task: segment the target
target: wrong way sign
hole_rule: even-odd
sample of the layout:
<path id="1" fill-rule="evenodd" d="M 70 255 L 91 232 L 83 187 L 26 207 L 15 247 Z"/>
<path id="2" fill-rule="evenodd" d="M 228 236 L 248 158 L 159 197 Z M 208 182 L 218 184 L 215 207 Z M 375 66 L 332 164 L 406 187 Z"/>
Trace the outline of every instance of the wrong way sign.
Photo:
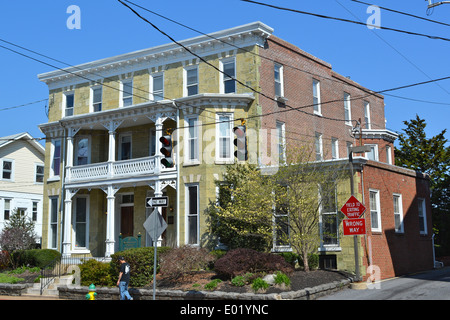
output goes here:
<path id="1" fill-rule="evenodd" d="M 360 219 L 344 219 L 343 222 L 343 227 L 344 235 L 362 235 L 366 234 L 365 221 L 364 217 Z"/>

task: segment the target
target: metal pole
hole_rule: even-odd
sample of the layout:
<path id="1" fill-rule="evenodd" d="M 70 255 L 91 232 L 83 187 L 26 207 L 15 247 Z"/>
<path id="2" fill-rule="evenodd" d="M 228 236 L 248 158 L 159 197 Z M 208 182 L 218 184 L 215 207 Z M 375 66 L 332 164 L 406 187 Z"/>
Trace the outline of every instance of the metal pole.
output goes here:
<path id="1" fill-rule="evenodd" d="M 153 241 L 154 249 L 154 263 L 153 280 L 153 300 L 155 300 L 156 284 L 156 280 L 157 256 L 157 241 Z"/>
<path id="2" fill-rule="evenodd" d="M 354 246 L 355 264 L 355 268 L 356 280 L 360 282 L 360 276 L 359 259 L 359 255 L 358 236 L 354 234 Z M 354 191 L 353 170 L 353 165 L 352 150 L 350 150 L 349 155 L 350 178 L 351 190 L 351 195 L 354 196 Z"/>

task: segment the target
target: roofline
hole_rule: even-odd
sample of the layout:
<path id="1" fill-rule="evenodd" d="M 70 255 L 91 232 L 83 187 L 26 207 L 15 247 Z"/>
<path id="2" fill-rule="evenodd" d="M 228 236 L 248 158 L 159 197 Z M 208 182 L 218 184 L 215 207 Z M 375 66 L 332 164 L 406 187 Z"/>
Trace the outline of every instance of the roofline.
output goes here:
<path id="1" fill-rule="evenodd" d="M 10 141 L 3 143 L 5 144 L 0 145 L 0 148 L 2 148 L 16 141 L 23 139 L 26 141 L 30 143 L 33 146 L 40 152 L 45 156 L 45 149 L 40 143 L 36 142 L 35 138 L 34 138 L 27 132 L 23 132 L 25 133 L 21 133 L 20 135 L 10 139 Z M 23 138 L 28 138 L 26 139 Z"/>

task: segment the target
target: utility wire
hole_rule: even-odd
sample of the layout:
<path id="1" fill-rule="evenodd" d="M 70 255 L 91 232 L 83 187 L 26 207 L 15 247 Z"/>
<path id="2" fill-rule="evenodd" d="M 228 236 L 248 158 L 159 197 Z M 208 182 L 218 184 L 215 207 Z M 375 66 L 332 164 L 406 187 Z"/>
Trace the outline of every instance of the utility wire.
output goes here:
<path id="1" fill-rule="evenodd" d="M 351 23 L 365 26 L 374 27 L 385 30 L 397 32 L 417 36 L 426 37 L 430 39 L 448 41 L 450 42 L 450 38 L 448 38 L 437 36 L 420 33 L 404 30 L 382 26 L 369 24 L 370 23 L 365 23 L 358 21 L 342 18 L 335 17 L 304 11 L 288 8 L 278 6 L 251 0 L 239 0 L 241 1 L 259 5 L 269 7 L 274 9 L 292 12 L 300 14 L 308 15 L 313 16 L 320 18 L 334 20 L 338 21 Z"/>

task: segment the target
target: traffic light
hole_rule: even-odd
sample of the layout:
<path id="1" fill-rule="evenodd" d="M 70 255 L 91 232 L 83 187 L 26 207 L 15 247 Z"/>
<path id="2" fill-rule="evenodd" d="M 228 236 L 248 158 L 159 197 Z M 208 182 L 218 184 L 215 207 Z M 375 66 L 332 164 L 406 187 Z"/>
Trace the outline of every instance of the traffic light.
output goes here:
<path id="1" fill-rule="evenodd" d="M 236 136 L 234 140 L 234 144 L 237 148 L 237 149 L 234 153 L 235 157 L 240 161 L 244 161 L 248 160 L 247 144 L 246 137 L 246 127 L 243 123 L 242 125 L 234 127 L 233 131 Z"/>
<path id="2" fill-rule="evenodd" d="M 165 158 L 161 159 L 161 164 L 163 164 L 166 168 L 170 168 L 174 167 L 174 162 L 172 156 L 172 136 L 169 134 L 165 134 L 167 135 L 164 135 L 159 139 L 162 144 L 160 151 L 164 156 Z"/>

